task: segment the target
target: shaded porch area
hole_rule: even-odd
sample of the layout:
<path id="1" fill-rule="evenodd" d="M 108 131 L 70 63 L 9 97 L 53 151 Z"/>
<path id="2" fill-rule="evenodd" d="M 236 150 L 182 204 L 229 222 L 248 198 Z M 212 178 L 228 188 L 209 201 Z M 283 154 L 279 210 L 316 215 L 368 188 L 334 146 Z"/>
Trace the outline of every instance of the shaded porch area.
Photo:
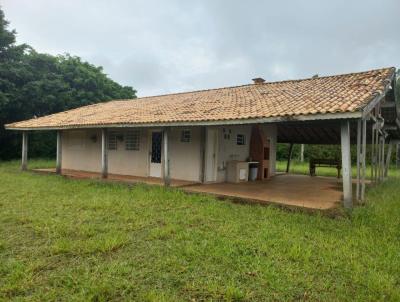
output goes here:
<path id="1" fill-rule="evenodd" d="M 289 207 L 293 207 L 322 210 L 329 210 L 334 209 L 340 206 L 343 200 L 342 183 L 341 179 L 330 177 L 313 177 L 305 175 L 282 174 L 278 174 L 269 180 L 237 183 L 221 183 L 199 184 L 185 186 L 183 190 L 194 193 L 204 193 L 214 195 L 218 197 L 235 199 L 243 201 L 255 202 L 263 204 L 277 204 Z"/>

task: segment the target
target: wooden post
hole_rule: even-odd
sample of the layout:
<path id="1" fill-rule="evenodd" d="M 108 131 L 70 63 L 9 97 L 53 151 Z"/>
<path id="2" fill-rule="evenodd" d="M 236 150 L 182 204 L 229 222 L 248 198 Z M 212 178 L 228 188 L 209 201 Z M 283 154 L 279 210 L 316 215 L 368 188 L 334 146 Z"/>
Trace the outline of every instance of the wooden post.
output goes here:
<path id="1" fill-rule="evenodd" d="M 396 167 L 399 168 L 400 168 L 400 143 L 397 143 L 396 152 Z"/>
<path id="2" fill-rule="evenodd" d="M 374 175 L 375 169 L 374 165 L 375 163 L 375 129 L 376 125 L 374 123 L 371 128 L 372 128 L 371 146 L 371 181 L 374 181 L 375 177 Z"/>
<path id="3" fill-rule="evenodd" d="M 304 162 L 304 144 L 301 144 L 300 149 L 300 162 Z"/>
<path id="4" fill-rule="evenodd" d="M 290 143 L 288 154 L 288 158 L 287 163 L 286 173 L 289 173 L 290 168 L 290 164 L 292 156 L 293 148 L 293 143 Z"/>
<path id="5" fill-rule="evenodd" d="M 381 142 L 381 138 L 378 131 L 377 140 L 377 153 L 378 153 L 376 162 L 375 171 L 375 177 L 378 182 L 381 180 L 381 169 L 380 171 L 381 165 L 381 157 L 382 153 Z"/>
<path id="6" fill-rule="evenodd" d="M 378 181 L 378 156 L 379 146 L 379 133 L 375 128 L 375 143 L 374 150 L 375 148 L 374 166 L 374 182 L 377 183 Z"/>
<path id="7" fill-rule="evenodd" d="M 101 162 L 102 174 L 102 178 L 107 178 L 108 176 L 108 143 L 107 145 L 108 140 L 107 133 L 107 129 L 102 129 L 101 138 L 102 138 L 101 143 Z"/>
<path id="8" fill-rule="evenodd" d="M 343 121 L 341 125 L 341 144 L 342 164 L 342 168 L 343 190 L 343 204 L 346 209 L 350 209 L 353 207 L 352 196 L 352 178 L 351 163 L 350 140 L 350 121 Z"/>
<path id="9" fill-rule="evenodd" d="M 28 132 L 24 131 L 22 133 L 22 151 L 21 166 L 21 170 L 25 171 L 26 170 L 27 170 L 28 152 Z"/>
<path id="10" fill-rule="evenodd" d="M 380 140 L 380 146 L 379 144 L 380 149 L 379 166 L 379 180 L 380 182 L 383 181 L 384 175 L 384 169 L 385 151 L 385 139 L 383 135 L 381 135 Z"/>
<path id="11" fill-rule="evenodd" d="M 361 119 L 357 121 L 357 174 L 356 193 L 356 200 L 359 201 L 360 199 L 360 193 L 361 185 L 360 187 L 361 171 L 360 163 L 361 157 L 361 136 L 362 132 L 361 125 L 362 127 L 361 120 Z"/>
<path id="12" fill-rule="evenodd" d="M 364 201 L 365 199 L 365 188 L 366 168 L 366 146 L 367 126 L 367 122 L 365 118 L 364 118 L 362 122 L 362 147 L 362 159 L 361 157 L 362 163 L 362 173 L 361 192 L 361 201 Z"/>
<path id="13" fill-rule="evenodd" d="M 168 187 L 169 186 L 171 181 L 170 178 L 170 168 L 169 149 L 169 130 L 167 127 L 163 132 L 163 145 L 164 167 L 163 171 L 164 185 Z"/>
<path id="14" fill-rule="evenodd" d="M 58 130 L 57 133 L 57 143 L 56 160 L 56 172 L 57 174 L 61 174 L 62 168 L 62 134 L 60 130 Z"/>
<path id="15" fill-rule="evenodd" d="M 390 167 L 391 159 L 392 150 L 393 144 L 390 142 L 389 141 L 388 147 L 386 160 L 384 172 L 384 177 L 386 178 L 388 175 L 388 171 Z"/>

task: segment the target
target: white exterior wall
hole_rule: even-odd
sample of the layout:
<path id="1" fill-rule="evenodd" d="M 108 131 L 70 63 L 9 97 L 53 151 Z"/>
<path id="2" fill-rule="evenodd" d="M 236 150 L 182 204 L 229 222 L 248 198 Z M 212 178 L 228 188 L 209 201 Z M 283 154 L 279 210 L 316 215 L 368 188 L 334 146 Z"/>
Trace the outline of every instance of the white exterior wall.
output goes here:
<path id="1" fill-rule="evenodd" d="M 234 126 L 230 126 L 218 127 L 218 139 L 217 178 L 217 182 L 222 182 L 226 181 L 226 166 L 228 161 L 236 160 L 241 161 L 246 161 L 249 156 L 249 146 L 251 135 L 251 125 L 236 125 Z M 238 134 L 244 134 L 246 137 L 246 145 L 237 145 L 236 140 Z M 230 135 L 230 139 L 225 139 L 224 134 Z"/>
<path id="2" fill-rule="evenodd" d="M 171 128 L 169 143 L 170 168 L 171 178 L 192 181 L 200 181 L 202 160 L 201 156 L 200 139 L 200 127 L 193 128 Z M 94 172 L 101 172 L 101 130 L 79 130 L 63 131 L 62 144 L 62 168 L 67 169 Z M 136 176 L 147 177 L 149 173 L 151 142 L 151 131 L 160 129 L 141 128 L 140 131 L 140 145 L 139 150 L 125 150 L 125 141 L 117 141 L 117 150 L 108 150 L 108 172 L 112 174 L 131 175 Z M 182 129 L 190 129 L 192 134 L 192 138 L 190 142 L 184 143 L 180 141 Z M 109 131 L 116 131 L 122 133 L 130 129 L 109 129 Z"/>
<path id="3" fill-rule="evenodd" d="M 101 130 L 94 129 L 96 130 L 80 130 L 62 131 L 62 169 L 68 169 L 95 172 L 101 172 Z M 94 141 L 94 137 L 96 137 L 96 141 Z"/>
<path id="4" fill-rule="evenodd" d="M 202 167 L 201 127 L 181 128 L 172 127 L 170 131 L 169 141 L 170 171 L 171 178 L 192 181 L 201 181 Z M 68 169 L 95 172 L 101 172 L 101 129 L 90 129 L 88 130 L 73 130 L 63 131 L 62 138 L 62 169 Z M 156 129 L 142 128 L 140 132 L 140 147 L 138 151 L 125 149 L 125 141 L 117 141 L 117 150 L 108 150 L 108 172 L 114 174 L 129 175 L 147 177 L 149 173 L 151 142 L 151 131 Z M 228 161 L 233 160 L 246 161 L 249 156 L 249 150 L 252 125 L 235 125 L 233 126 L 221 126 L 215 127 L 218 131 L 217 174 L 217 181 L 223 183 L 226 179 L 226 165 Z M 261 126 L 270 143 L 270 165 L 269 170 L 271 176 L 275 174 L 277 134 L 277 127 L 273 124 L 266 124 Z M 181 131 L 185 129 L 191 129 L 191 142 L 181 142 Z M 246 145 L 237 145 L 236 140 L 237 134 L 244 134 L 246 138 Z M 230 139 L 224 139 L 224 128 L 226 134 L 230 134 Z M 114 130 L 124 132 L 128 129 Z"/>
<path id="5" fill-rule="evenodd" d="M 139 150 L 126 150 L 125 145 L 125 138 L 122 142 L 117 140 L 117 150 L 108 150 L 108 172 L 112 174 L 131 175 L 144 177 L 148 176 L 149 172 L 149 143 L 150 139 L 149 133 L 147 129 L 141 128 L 143 129 L 135 129 L 140 131 L 140 137 Z M 119 133 L 123 134 L 127 131 L 134 129 L 128 129 L 116 130 L 112 129 L 111 131 L 116 131 Z"/>
<path id="6" fill-rule="evenodd" d="M 252 125 L 235 125 L 233 126 L 218 127 L 219 134 L 218 137 L 218 163 L 217 182 L 222 182 L 226 181 L 226 166 L 227 162 L 232 160 L 247 161 L 249 157 L 251 133 Z M 269 171 L 271 177 L 276 174 L 276 157 L 277 135 L 277 128 L 275 124 L 263 124 L 261 127 L 266 137 L 270 142 L 270 150 Z M 236 141 L 237 137 L 237 134 L 244 134 L 246 137 L 246 145 L 237 145 Z M 230 133 L 230 139 L 225 139 L 223 130 L 225 129 L 225 133 Z"/>
<path id="7" fill-rule="evenodd" d="M 193 181 L 201 181 L 201 176 L 202 158 L 200 142 L 201 131 L 201 127 L 193 127 L 191 128 L 171 128 L 169 139 L 170 174 L 172 179 L 177 179 Z M 181 142 L 181 131 L 185 129 L 191 129 L 191 142 Z"/>

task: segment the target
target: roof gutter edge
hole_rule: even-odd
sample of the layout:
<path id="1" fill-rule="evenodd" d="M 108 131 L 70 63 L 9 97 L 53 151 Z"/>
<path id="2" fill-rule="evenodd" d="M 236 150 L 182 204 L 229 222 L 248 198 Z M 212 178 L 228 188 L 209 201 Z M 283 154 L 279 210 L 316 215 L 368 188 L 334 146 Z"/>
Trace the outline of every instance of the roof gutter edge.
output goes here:
<path id="1" fill-rule="evenodd" d="M 30 130 L 59 130 L 101 128 L 121 128 L 150 127 L 158 127 L 173 126 L 177 127 L 182 126 L 182 127 L 189 126 L 208 126 L 231 125 L 257 124 L 260 123 L 279 123 L 286 122 L 307 121 L 322 120 L 345 119 L 355 119 L 363 117 L 363 111 L 354 111 L 356 112 L 314 114 L 291 116 L 278 117 L 258 118 L 248 119 L 226 120 L 207 121 L 187 122 L 174 122 L 152 123 L 146 123 L 136 124 L 132 123 L 128 124 L 108 124 L 86 125 L 59 126 L 39 127 L 14 127 L 5 125 L 6 130 L 32 131 Z"/>

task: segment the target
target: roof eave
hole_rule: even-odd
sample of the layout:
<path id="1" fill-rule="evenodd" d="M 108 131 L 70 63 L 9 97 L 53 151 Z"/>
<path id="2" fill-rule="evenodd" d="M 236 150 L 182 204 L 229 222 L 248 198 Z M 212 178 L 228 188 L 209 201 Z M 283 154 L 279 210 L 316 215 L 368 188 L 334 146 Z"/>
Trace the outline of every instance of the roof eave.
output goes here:
<path id="1" fill-rule="evenodd" d="M 147 123 L 137 124 L 132 123 L 126 124 L 105 124 L 83 125 L 60 126 L 38 127 L 22 127 L 4 126 L 8 130 L 30 131 L 37 130 L 64 130 L 73 129 L 106 128 L 120 128 L 167 127 L 176 127 L 199 126 L 208 126 L 231 125 L 251 124 L 270 123 L 276 123 L 300 121 L 326 120 L 343 119 L 355 119 L 363 117 L 363 111 L 353 111 L 355 112 L 335 113 L 323 113 L 302 115 L 286 116 L 261 118 L 224 120 L 189 122 L 191 121 L 175 122 Z"/>
<path id="2" fill-rule="evenodd" d="M 394 68 L 393 73 L 390 78 L 387 79 L 388 82 L 383 91 L 375 96 L 363 109 L 362 114 L 362 118 L 366 118 L 375 107 L 375 106 L 381 102 L 386 95 L 389 90 L 394 88 L 391 86 L 395 79 L 396 74 L 396 70 Z"/>

